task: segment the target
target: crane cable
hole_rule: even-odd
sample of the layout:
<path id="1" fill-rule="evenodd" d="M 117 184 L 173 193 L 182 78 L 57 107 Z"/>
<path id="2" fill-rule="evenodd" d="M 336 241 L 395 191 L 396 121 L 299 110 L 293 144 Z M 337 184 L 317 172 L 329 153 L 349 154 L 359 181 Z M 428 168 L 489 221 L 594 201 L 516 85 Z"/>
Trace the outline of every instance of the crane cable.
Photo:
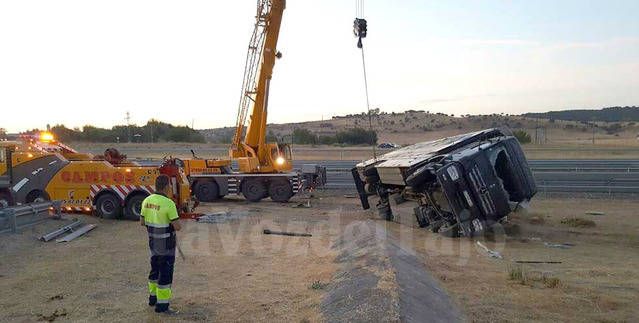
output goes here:
<path id="1" fill-rule="evenodd" d="M 362 39 L 367 37 L 367 20 L 363 18 L 364 14 L 364 0 L 356 0 L 356 17 L 354 23 L 354 34 L 358 39 L 357 46 L 361 51 L 364 84 L 365 90 L 367 111 L 369 124 L 369 131 L 371 134 L 374 132 L 372 124 L 372 115 L 370 106 L 370 102 L 368 86 L 366 65 L 365 56 L 364 45 L 363 47 Z M 376 142 L 373 142 L 372 148 L 374 160 L 377 158 L 376 153 Z"/>

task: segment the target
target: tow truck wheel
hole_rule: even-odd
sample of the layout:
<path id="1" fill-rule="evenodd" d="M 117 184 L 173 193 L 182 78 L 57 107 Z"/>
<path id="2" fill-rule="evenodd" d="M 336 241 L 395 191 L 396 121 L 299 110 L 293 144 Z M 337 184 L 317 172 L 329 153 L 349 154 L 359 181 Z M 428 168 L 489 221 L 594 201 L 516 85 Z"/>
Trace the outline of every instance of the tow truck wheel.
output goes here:
<path id="1" fill-rule="evenodd" d="M 203 181 L 205 182 L 200 182 L 196 185 L 195 190 L 195 195 L 199 202 L 211 202 L 215 201 L 219 199 L 219 188 L 216 182 L 208 181 Z"/>
<path id="2" fill-rule="evenodd" d="M 98 198 L 96 202 L 96 211 L 97 215 L 103 218 L 108 219 L 113 219 L 120 218 L 122 212 L 122 208 L 119 200 L 114 194 L 106 193 Z"/>
<path id="3" fill-rule="evenodd" d="M 142 204 L 147 195 L 141 194 L 136 194 L 128 199 L 126 203 L 125 210 L 125 215 L 126 219 L 131 220 L 139 220 L 141 214 Z"/>
<path id="4" fill-rule="evenodd" d="M 246 179 L 242 184 L 242 193 L 246 199 L 252 202 L 258 202 L 262 199 L 267 196 L 267 190 L 265 185 L 263 181 L 256 179 Z"/>
<path id="5" fill-rule="evenodd" d="M 272 200 L 276 202 L 288 202 L 293 195 L 293 191 L 291 183 L 285 179 L 275 179 L 270 182 L 269 189 L 269 194 Z"/>
<path id="6" fill-rule="evenodd" d="M 50 199 L 49 195 L 44 191 L 38 190 L 34 190 L 29 193 L 26 197 L 25 201 L 27 202 L 25 203 L 39 203 L 49 201 Z"/>

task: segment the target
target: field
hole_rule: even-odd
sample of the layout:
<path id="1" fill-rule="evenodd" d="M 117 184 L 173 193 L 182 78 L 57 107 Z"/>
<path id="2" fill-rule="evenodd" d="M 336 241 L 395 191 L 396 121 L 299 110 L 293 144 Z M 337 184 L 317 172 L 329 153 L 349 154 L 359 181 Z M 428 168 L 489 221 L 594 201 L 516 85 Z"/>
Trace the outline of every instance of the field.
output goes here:
<path id="1" fill-rule="evenodd" d="M 378 143 L 387 142 L 406 145 L 488 128 L 503 127 L 526 132 L 531 137 L 531 143 L 525 144 L 524 149 L 529 159 L 639 159 L 639 125 L 634 122 L 603 122 L 585 123 L 569 121 L 538 119 L 507 115 L 453 116 L 442 114 L 434 114 L 421 111 L 409 111 L 402 113 L 380 114 L 373 117 L 373 129 L 378 133 Z M 232 128 L 200 130 L 209 142 L 205 144 L 177 143 L 94 143 L 78 142 L 69 144 L 80 151 L 101 154 L 108 148 L 115 147 L 132 158 L 161 158 L 168 156 L 185 158 L 193 156 L 189 150 L 194 150 L 197 156 L 207 158 L 227 158 L 229 145 L 220 141 L 230 140 Z M 361 115 L 352 115 L 321 121 L 269 125 L 269 131 L 283 142 L 291 142 L 291 134 L 294 129 L 307 129 L 319 136 L 334 136 L 337 132 L 354 127 L 368 128 L 368 117 Z M 294 159 L 303 160 L 364 160 L 372 157 L 372 147 L 360 146 L 314 145 L 293 145 Z M 388 150 L 377 150 L 382 154 Z"/>
<path id="2" fill-rule="evenodd" d="M 535 199 L 526 212 L 516 213 L 503 227 L 505 233 L 481 240 L 489 248 L 501 253 L 503 259 L 492 258 L 472 240 L 444 238 L 414 226 L 409 212 L 400 212 L 396 223 L 381 222 L 373 213 L 359 209 L 357 200 L 336 192 L 320 192 L 306 209 L 301 198 L 286 204 L 266 202 L 255 204 L 233 199 L 201 206 L 198 211 L 206 213 L 226 211 L 230 216 L 216 225 L 187 221 L 179 241 L 186 259 L 177 258 L 173 305 L 182 313 L 168 321 L 284 321 L 307 322 L 330 321 L 348 315 L 344 309 L 367 314 L 359 319 L 392 321 L 431 305 L 432 295 L 423 295 L 418 299 L 406 291 L 406 286 L 433 275 L 432 287 L 444 291 L 439 297 L 452 299 L 446 311 L 460 311 L 462 321 L 635 321 L 638 317 L 639 286 L 638 247 L 639 220 L 634 212 L 639 206 L 634 200 Z M 148 256 L 145 231 L 135 222 L 105 220 L 83 215 L 70 215 L 99 226 L 94 231 L 68 244 L 43 243 L 34 238 L 62 225 L 62 221 L 50 221 L 16 235 L 0 235 L 0 285 L 1 321 L 28 321 L 57 319 L 67 321 L 159 321 L 146 304 L 146 276 Z M 389 248 L 375 247 L 397 245 L 402 259 L 419 259 L 418 267 L 406 269 L 393 261 L 398 255 Z M 261 234 L 264 229 L 311 233 L 313 237 L 286 237 Z M 521 260 L 561 262 L 550 264 L 516 264 Z M 378 232 L 376 244 L 368 244 L 371 230 Z"/>

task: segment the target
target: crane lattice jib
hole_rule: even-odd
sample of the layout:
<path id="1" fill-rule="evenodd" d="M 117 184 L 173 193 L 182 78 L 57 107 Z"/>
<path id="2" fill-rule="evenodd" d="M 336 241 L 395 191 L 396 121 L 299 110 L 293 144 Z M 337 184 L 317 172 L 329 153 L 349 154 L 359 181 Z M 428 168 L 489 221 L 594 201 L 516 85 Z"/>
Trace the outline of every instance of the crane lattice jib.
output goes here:
<path id="1" fill-rule="evenodd" d="M 247 53 L 241 95 L 239 103 L 236 128 L 232 149 L 241 150 L 241 144 L 247 116 L 250 107 L 255 101 L 255 97 L 257 93 L 256 89 L 261 60 L 265 42 L 266 28 L 268 23 L 268 19 L 272 6 L 271 0 L 258 0 L 255 26 L 252 34 Z"/>

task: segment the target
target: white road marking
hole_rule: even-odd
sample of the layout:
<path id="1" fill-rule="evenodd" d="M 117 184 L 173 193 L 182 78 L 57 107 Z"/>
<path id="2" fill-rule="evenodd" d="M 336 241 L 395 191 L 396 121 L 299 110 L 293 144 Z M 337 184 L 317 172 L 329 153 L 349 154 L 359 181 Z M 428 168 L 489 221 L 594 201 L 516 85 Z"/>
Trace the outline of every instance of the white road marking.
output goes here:
<path id="1" fill-rule="evenodd" d="M 49 165 L 52 165 L 58 162 L 59 161 L 55 160 L 51 162 L 50 161 Z"/>

